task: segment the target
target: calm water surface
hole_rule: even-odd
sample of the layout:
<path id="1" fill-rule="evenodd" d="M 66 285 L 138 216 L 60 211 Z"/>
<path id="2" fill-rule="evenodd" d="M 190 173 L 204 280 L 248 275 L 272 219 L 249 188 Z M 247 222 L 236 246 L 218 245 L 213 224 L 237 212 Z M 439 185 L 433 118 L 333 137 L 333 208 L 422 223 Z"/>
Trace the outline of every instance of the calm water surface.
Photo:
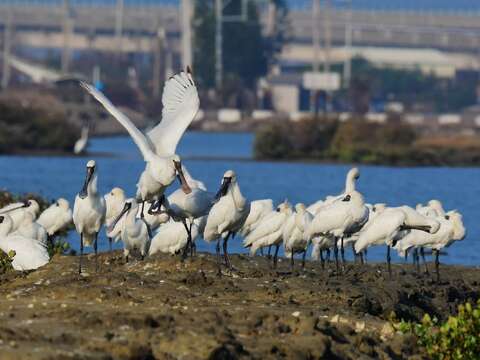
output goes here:
<path id="1" fill-rule="evenodd" d="M 345 175 L 350 166 L 279 162 L 251 162 L 253 138 L 250 134 L 222 134 L 189 132 L 185 135 L 179 147 L 179 153 L 194 176 L 204 181 L 208 188 L 216 192 L 225 169 L 235 169 L 243 192 L 250 199 L 273 198 L 277 203 L 287 198 L 292 202 L 310 203 L 329 194 L 337 194 L 343 190 Z M 361 176 L 358 187 L 369 203 L 385 202 L 392 206 L 406 204 L 413 206 L 433 198 L 441 199 L 446 209 L 457 209 L 463 213 L 468 236 L 463 242 L 458 242 L 448 249 L 448 254 L 442 258 L 442 262 L 470 265 L 480 265 L 480 244 L 478 240 L 480 233 L 480 212 L 478 206 L 480 199 L 480 168 L 400 168 L 360 166 Z M 74 197 L 82 185 L 87 157 L 38 157 L 0 156 L 1 171 L 0 186 L 14 192 L 37 192 L 50 198 L 65 197 L 73 204 Z M 89 149 L 97 161 L 99 173 L 99 189 L 103 194 L 115 186 L 125 188 L 129 195 L 134 195 L 136 182 L 144 164 L 133 142 L 127 137 L 93 139 Z M 382 246 L 369 250 L 369 260 L 384 260 L 385 250 Z M 236 252 L 244 252 L 241 246 L 242 241 L 238 238 L 231 242 L 231 249 Z M 73 247 L 78 247 L 78 236 L 73 233 L 68 237 Z M 203 250 L 214 251 L 214 247 L 201 242 L 199 247 Z M 101 234 L 100 249 L 107 247 L 106 238 Z"/>

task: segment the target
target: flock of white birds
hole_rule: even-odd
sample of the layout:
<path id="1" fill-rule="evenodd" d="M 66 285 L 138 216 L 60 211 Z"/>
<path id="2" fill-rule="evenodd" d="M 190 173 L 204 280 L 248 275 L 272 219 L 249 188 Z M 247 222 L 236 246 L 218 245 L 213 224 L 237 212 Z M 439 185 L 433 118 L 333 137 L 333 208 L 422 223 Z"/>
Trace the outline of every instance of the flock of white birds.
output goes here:
<path id="1" fill-rule="evenodd" d="M 80 83 L 128 132 L 140 150 L 146 165 L 144 170 L 140 175 L 135 196 L 129 198 L 121 188 L 116 187 L 103 197 L 97 190 L 98 170 L 95 160 L 87 161 L 84 185 L 76 197 L 72 213 L 67 200 L 61 198 L 39 215 L 39 205 L 35 200 L 12 204 L 0 209 L 0 248 L 7 253 L 14 251 L 13 266 L 16 270 L 35 269 L 49 262 L 47 243 L 59 231 L 68 228 L 72 220 L 80 238 L 79 273 L 82 273 L 84 246 L 94 246 L 96 268 L 98 235 L 104 225 L 111 249 L 113 242 L 122 241 L 126 262 L 133 250 L 137 250 L 142 258 L 159 252 L 194 256 L 198 239 L 216 243 L 217 263 L 221 272 L 222 261 L 229 271 L 233 269 L 228 252 L 228 241 L 239 233 L 244 239 L 243 246 L 250 249 L 251 255 L 274 248 L 273 267 L 277 267 L 278 253 L 281 245 L 294 268 L 294 254 L 302 254 L 302 268 L 308 248 L 312 246 L 312 258 L 321 260 L 323 267 L 333 249 L 337 274 L 345 267 L 344 249 L 350 244 L 356 261 L 365 262 L 368 248 L 375 245 L 386 245 L 388 270 L 391 274 L 390 255 L 392 246 L 402 257 L 412 250 L 414 263 L 419 267 L 419 252 L 428 271 L 424 249 L 431 249 L 435 257 L 437 279 L 440 250 L 464 238 L 466 233 L 461 214 L 455 210 L 446 212 L 439 200 L 431 200 L 427 205 L 388 207 L 384 204 L 367 204 L 355 185 L 360 175 L 358 168 L 353 168 L 347 173 L 344 191 L 338 195 L 326 197 L 308 206 L 301 203 L 292 206 L 287 200 L 275 206 L 271 199 L 248 201 L 242 194 L 237 176 L 232 169 L 224 173 L 220 188 L 216 194 L 209 192 L 201 181 L 194 179 L 182 163 L 176 152 L 177 145 L 199 109 L 198 93 L 189 69 L 169 78 L 164 87 L 162 121 L 147 133 L 143 133 L 97 89 L 85 83 Z M 179 179 L 180 187 L 167 197 L 164 191 Z M 220 259 L 222 244 L 224 260 Z"/>

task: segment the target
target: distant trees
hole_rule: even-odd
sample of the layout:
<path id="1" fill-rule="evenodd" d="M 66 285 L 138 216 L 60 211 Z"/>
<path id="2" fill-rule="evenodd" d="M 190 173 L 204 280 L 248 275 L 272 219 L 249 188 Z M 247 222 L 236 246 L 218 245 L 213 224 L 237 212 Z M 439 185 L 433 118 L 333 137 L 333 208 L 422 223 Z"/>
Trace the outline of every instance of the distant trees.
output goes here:
<path id="1" fill-rule="evenodd" d="M 273 30 L 270 34 L 263 34 L 259 16 L 259 9 L 255 1 L 249 1 L 247 7 L 247 21 L 224 22 L 223 27 L 223 75 L 224 79 L 222 95 L 224 102 L 228 102 L 229 97 L 247 89 L 251 91 L 255 88 L 257 79 L 267 73 L 268 66 L 276 56 L 281 49 L 286 37 L 288 27 L 286 21 L 287 8 L 285 0 L 274 0 L 277 6 Z M 195 16 L 193 20 L 194 36 L 194 68 L 196 79 L 205 88 L 213 88 L 215 84 L 215 0 L 196 0 L 195 5 Z M 240 15 L 242 10 L 242 0 L 231 0 L 223 11 L 224 16 Z"/>

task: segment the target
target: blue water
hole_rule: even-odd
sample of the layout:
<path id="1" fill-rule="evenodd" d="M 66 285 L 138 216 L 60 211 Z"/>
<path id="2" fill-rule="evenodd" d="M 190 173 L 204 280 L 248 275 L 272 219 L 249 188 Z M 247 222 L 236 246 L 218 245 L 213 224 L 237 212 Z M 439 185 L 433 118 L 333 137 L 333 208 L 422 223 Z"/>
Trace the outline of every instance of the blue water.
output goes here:
<path id="1" fill-rule="evenodd" d="M 222 134 L 189 132 L 184 137 L 179 147 L 179 153 L 194 176 L 204 181 L 209 189 L 216 190 L 226 169 L 235 169 L 243 192 L 250 199 L 273 198 L 277 203 L 287 198 L 292 202 L 310 203 L 329 194 L 338 194 L 344 188 L 344 177 L 350 166 L 303 163 L 275 162 L 256 162 L 251 160 L 253 138 L 250 134 Z M 480 266 L 479 220 L 480 186 L 480 168 L 401 168 L 360 166 L 361 174 L 359 188 L 369 203 L 384 202 L 392 206 L 406 204 L 413 206 L 420 202 L 425 202 L 433 198 L 441 199 L 446 209 L 458 209 L 463 214 L 468 233 L 464 241 L 458 242 L 448 249 L 448 254 L 442 258 L 441 262 Z M 0 186 L 15 192 L 38 192 L 49 198 L 66 197 L 71 203 L 82 185 L 87 157 L 38 157 L 0 156 Z M 100 192 L 106 192 L 116 185 L 123 188 L 132 196 L 135 192 L 135 185 L 144 165 L 134 143 L 127 137 L 93 139 L 89 148 L 98 164 Z M 385 248 L 379 247 L 369 251 L 369 260 L 384 260 Z M 243 252 L 240 239 L 235 239 L 231 244 L 231 249 L 236 252 Z M 74 248 L 78 246 L 78 236 L 73 232 L 69 238 Z M 102 233 L 99 247 L 104 250 L 108 245 Z M 200 250 L 215 250 L 201 241 Z M 199 159 L 202 155 L 209 159 Z"/>
<path id="2" fill-rule="evenodd" d="M 387 10 L 430 11 L 480 11 L 480 5 L 478 0 L 378 0 L 351 0 L 353 9 L 372 10 Z M 165 5 L 178 6 L 179 0 L 125 0 L 125 6 L 152 6 Z M 95 5 L 98 6 L 114 6 L 117 0 L 71 0 L 72 5 L 89 6 Z M 62 0 L 8 0 L 8 3 L 44 5 L 50 5 L 54 4 L 60 6 L 62 5 Z M 311 7 L 311 0 L 287 0 L 289 7 L 295 9 L 303 9 Z M 344 0 L 331 0 L 334 7 L 345 7 L 348 2 Z M 0 0 L 1 3 L 6 0 Z"/>

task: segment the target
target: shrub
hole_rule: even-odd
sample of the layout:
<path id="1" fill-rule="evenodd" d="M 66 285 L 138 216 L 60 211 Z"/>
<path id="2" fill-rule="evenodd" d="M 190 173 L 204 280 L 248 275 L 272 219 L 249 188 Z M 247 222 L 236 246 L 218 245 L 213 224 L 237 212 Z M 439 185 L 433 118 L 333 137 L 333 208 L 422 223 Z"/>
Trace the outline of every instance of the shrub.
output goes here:
<path id="1" fill-rule="evenodd" d="M 15 255 L 15 251 L 11 251 L 7 254 L 4 252 L 0 250 L 0 274 L 3 274 L 13 269 L 12 265 L 13 259 Z"/>
<path id="2" fill-rule="evenodd" d="M 450 316 L 447 321 L 441 324 L 436 318 L 431 318 L 427 313 L 420 324 L 415 324 L 403 321 L 398 323 L 394 323 L 394 327 L 399 331 L 406 333 L 410 332 L 415 334 L 420 345 L 425 347 L 426 351 L 431 358 L 437 360 L 463 360 L 478 359 L 480 355 L 480 299 L 475 307 L 468 303 L 459 306 L 457 316 Z"/>

